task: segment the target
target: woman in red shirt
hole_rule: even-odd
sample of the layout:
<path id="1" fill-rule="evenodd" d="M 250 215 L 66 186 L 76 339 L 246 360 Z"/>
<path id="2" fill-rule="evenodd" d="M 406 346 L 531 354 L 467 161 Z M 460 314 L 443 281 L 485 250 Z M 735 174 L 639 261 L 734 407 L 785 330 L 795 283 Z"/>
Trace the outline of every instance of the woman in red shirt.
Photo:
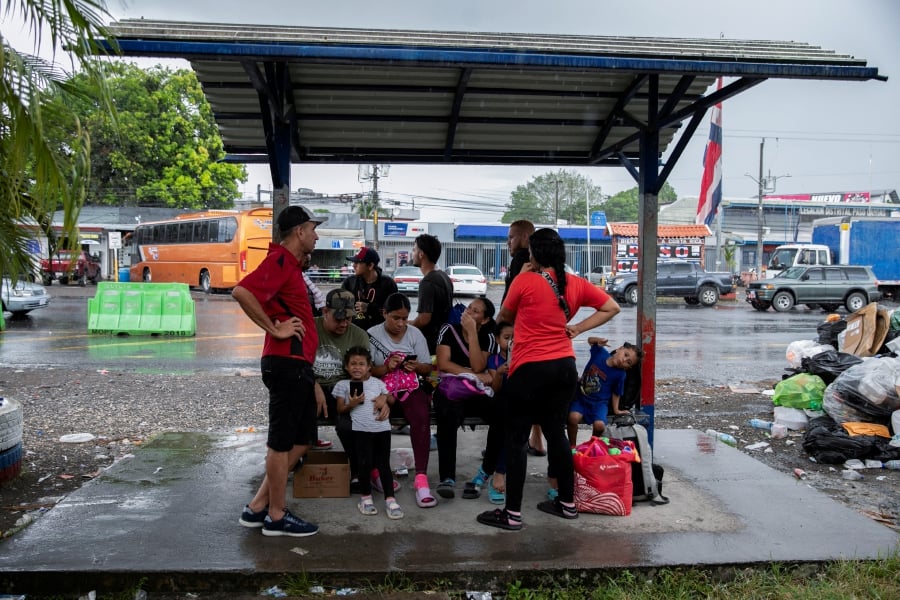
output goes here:
<path id="1" fill-rule="evenodd" d="M 507 498 L 505 508 L 479 514 L 477 520 L 482 524 L 512 530 L 522 529 L 521 505 L 526 472 L 527 446 L 532 423 L 540 424 L 546 438 L 550 469 L 558 476 L 559 494 L 555 500 L 540 502 L 538 509 L 568 519 L 578 518 L 574 500 L 574 468 L 566 428 L 569 405 L 574 396 L 578 377 L 572 339 L 609 321 L 620 311 L 619 305 L 602 290 L 585 280 L 565 273 L 565 246 L 557 231 L 541 228 L 530 237 L 531 271 L 520 273 L 512 283 L 497 320 L 514 323 L 514 331 L 508 379 L 505 390 L 509 399 L 507 417 Z M 578 323 L 568 323 L 583 306 L 594 310 Z"/>

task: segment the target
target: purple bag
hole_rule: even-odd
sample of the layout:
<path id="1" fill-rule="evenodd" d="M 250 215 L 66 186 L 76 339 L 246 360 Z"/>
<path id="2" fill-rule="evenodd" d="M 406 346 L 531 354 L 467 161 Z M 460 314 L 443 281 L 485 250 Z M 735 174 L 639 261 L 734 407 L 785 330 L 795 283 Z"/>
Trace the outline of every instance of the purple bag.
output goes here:
<path id="1" fill-rule="evenodd" d="M 440 380 L 437 390 L 445 397 L 451 401 L 457 402 L 479 397 L 493 397 L 493 390 L 485 386 L 480 380 L 466 373 L 461 375 L 442 374 Z"/>

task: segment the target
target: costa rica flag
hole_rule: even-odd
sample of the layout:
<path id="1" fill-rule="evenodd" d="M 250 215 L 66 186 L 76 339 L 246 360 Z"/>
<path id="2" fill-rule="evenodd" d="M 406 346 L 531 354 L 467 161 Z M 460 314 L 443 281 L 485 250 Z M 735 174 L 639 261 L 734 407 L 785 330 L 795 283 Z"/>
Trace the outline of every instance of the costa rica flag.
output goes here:
<path id="1" fill-rule="evenodd" d="M 717 213 L 722 197 L 722 110 L 721 103 L 717 103 L 713 108 L 711 119 L 709 139 L 704 152 L 703 163 L 704 168 L 695 224 L 702 224 L 711 225 Z M 718 81 L 717 90 L 721 89 L 723 80 L 719 77 Z"/>

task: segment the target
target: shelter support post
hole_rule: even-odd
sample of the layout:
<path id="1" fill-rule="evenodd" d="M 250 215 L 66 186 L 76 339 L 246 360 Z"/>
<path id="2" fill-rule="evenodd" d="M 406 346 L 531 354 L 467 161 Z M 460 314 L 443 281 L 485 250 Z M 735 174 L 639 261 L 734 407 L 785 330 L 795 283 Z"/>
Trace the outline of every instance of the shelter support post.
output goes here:
<path id="1" fill-rule="evenodd" d="M 656 290 L 658 223 L 658 194 L 661 184 L 659 176 L 660 139 L 657 125 L 659 101 L 659 75 L 652 75 L 649 80 L 648 117 L 648 127 L 641 132 L 640 141 L 639 178 L 638 182 L 640 205 L 638 222 L 639 248 L 638 275 L 637 334 L 639 344 L 644 354 L 641 366 L 641 410 L 650 417 L 647 427 L 649 440 L 653 445 L 655 423 L 655 369 L 657 332 L 656 323 Z"/>

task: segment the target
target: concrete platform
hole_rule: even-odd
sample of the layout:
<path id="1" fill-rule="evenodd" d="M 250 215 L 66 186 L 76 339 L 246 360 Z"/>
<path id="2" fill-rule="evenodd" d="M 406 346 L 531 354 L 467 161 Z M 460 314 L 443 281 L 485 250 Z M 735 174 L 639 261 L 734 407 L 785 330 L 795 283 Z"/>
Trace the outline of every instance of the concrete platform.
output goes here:
<path id="1" fill-rule="evenodd" d="M 458 496 L 430 509 L 416 508 L 409 478 L 397 496 L 407 516 L 395 522 L 383 515 L 364 517 L 356 510 L 356 498 L 289 500 L 293 512 L 322 526 L 319 535 L 306 538 L 270 538 L 236 523 L 241 509 L 255 490 L 263 472 L 264 438 L 262 434 L 167 433 L 144 445 L 131 459 L 123 460 L 73 494 L 30 527 L 0 545 L 0 580 L 5 593 L 53 594 L 94 589 L 122 589 L 144 578 L 144 590 L 253 591 L 279 582 L 281 574 L 304 572 L 317 581 L 336 584 L 401 572 L 409 578 L 436 578 L 484 587 L 485 582 L 563 570 L 589 571 L 688 565 L 714 566 L 785 562 L 813 562 L 844 558 L 875 558 L 895 551 L 900 541 L 899 535 L 788 476 L 773 470 L 741 452 L 719 443 L 713 455 L 699 452 L 693 430 L 657 430 L 656 460 L 666 468 L 665 489 L 672 503 L 662 506 L 636 505 L 630 517 L 616 517 L 584 514 L 571 522 L 539 512 L 534 506 L 544 498 L 546 459 L 530 457 L 525 495 L 523 531 L 506 532 L 477 524 L 476 514 L 494 508 L 485 497 L 469 501 L 461 498 L 462 482 L 475 471 L 486 432 L 460 432 Z M 408 447 L 409 437 L 393 435 L 393 447 Z M 432 452 L 429 472 L 436 481 L 437 455 Z"/>

